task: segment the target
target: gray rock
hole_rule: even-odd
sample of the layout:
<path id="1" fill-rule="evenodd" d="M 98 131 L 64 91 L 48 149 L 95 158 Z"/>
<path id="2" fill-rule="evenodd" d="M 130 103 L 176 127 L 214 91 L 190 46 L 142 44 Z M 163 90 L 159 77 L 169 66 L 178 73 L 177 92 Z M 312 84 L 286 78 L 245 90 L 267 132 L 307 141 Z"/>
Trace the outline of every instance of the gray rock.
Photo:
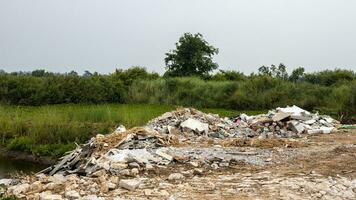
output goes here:
<path id="1" fill-rule="evenodd" d="M 61 200 L 63 199 L 61 195 L 56 194 L 52 194 L 49 192 L 43 192 L 41 193 L 40 194 L 40 200 Z"/>
<path id="2" fill-rule="evenodd" d="M 139 186 L 141 183 L 142 182 L 136 179 L 122 179 L 121 181 L 120 179 L 119 186 L 128 190 L 131 190 L 132 191 L 139 187 Z"/>
<path id="3" fill-rule="evenodd" d="M 169 175 L 168 180 L 179 180 L 184 179 L 184 175 L 183 175 L 180 173 L 173 173 Z"/>
<path id="4" fill-rule="evenodd" d="M 25 193 L 29 190 L 30 186 L 29 184 L 25 183 L 24 184 L 12 186 L 8 188 L 8 192 L 16 196 L 20 195 L 21 193 Z"/>
<path id="5" fill-rule="evenodd" d="M 79 199 L 80 198 L 80 194 L 76 191 L 74 190 L 70 190 L 72 191 L 66 191 L 65 193 L 65 197 L 67 197 L 69 199 Z"/>

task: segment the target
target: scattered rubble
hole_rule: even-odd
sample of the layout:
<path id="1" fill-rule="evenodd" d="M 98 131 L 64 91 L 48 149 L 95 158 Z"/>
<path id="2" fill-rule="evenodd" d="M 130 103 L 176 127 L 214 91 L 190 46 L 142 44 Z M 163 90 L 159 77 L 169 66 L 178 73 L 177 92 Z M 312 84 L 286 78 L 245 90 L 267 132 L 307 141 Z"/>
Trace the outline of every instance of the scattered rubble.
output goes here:
<path id="1" fill-rule="evenodd" d="M 168 198 L 170 194 L 167 189 L 174 187 L 170 183 L 180 184 L 187 178 L 198 177 L 212 171 L 222 171 L 228 169 L 234 169 L 242 163 L 258 167 L 279 163 L 275 158 L 297 154 L 292 151 L 283 151 L 279 149 L 258 148 L 253 145 L 246 147 L 246 141 L 250 139 L 261 141 L 268 140 L 274 148 L 292 147 L 291 143 L 308 135 L 321 134 L 327 134 L 337 130 L 341 123 L 330 117 L 311 113 L 296 106 L 282 108 L 278 108 L 265 114 L 250 116 L 243 114 L 233 118 L 222 118 L 214 114 L 207 114 L 191 108 L 180 108 L 175 111 L 166 113 L 150 121 L 143 127 L 138 127 L 127 130 L 122 124 L 113 133 L 106 135 L 98 135 L 61 158 L 57 164 L 41 171 L 35 176 L 25 177 L 16 183 L 11 180 L 0 180 L 0 185 L 3 184 L 7 187 L 6 194 L 16 196 L 20 198 L 49 199 L 104 199 L 136 191 L 143 188 L 145 197 L 154 195 Z M 179 172 L 172 171 L 165 179 L 171 183 L 162 182 L 158 188 L 147 187 L 154 181 L 146 178 L 154 174 L 159 175 L 161 170 L 168 170 L 175 167 L 180 168 Z M 273 141 L 278 141 L 283 139 L 287 140 L 282 147 L 273 145 Z M 205 187 L 214 190 L 215 186 L 206 183 Z M 353 195 L 348 191 L 348 197 Z M 241 147 L 237 142 L 242 142 Z"/>
<path id="2" fill-rule="evenodd" d="M 142 183 L 138 180 L 132 179 L 122 179 L 121 181 L 120 179 L 119 186 L 128 190 L 131 190 L 132 191 L 139 187 L 139 185 Z"/>

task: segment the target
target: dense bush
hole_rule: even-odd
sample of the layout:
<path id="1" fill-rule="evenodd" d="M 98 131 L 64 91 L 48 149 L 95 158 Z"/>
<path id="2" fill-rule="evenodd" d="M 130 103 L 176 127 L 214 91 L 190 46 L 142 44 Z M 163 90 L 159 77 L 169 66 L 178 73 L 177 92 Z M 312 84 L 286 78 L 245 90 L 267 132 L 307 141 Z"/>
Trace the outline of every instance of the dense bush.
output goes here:
<path id="1" fill-rule="evenodd" d="M 20 72 L 0 74 L 0 100 L 3 104 L 18 105 L 39 105 L 73 103 L 92 103 L 96 104 L 105 103 L 134 103 L 179 105 L 199 107 L 218 107 L 234 109 L 269 109 L 275 107 L 295 104 L 311 110 L 318 109 L 341 116 L 347 117 L 356 114 L 355 102 L 356 74 L 352 71 L 336 69 L 332 71 L 328 70 L 315 73 L 305 73 L 303 68 L 298 68 L 288 77 L 285 66 L 281 63 L 279 66 L 261 67 L 258 75 L 252 74 L 248 76 L 236 71 L 221 71 L 215 74 L 203 78 L 191 77 L 174 78 L 170 77 L 161 77 L 157 74 L 147 72 L 144 68 L 136 67 L 125 70 L 117 70 L 113 73 L 108 75 L 86 72 L 81 76 L 74 72 L 63 74 L 55 74 L 41 70 L 37 70 L 29 73 Z"/>

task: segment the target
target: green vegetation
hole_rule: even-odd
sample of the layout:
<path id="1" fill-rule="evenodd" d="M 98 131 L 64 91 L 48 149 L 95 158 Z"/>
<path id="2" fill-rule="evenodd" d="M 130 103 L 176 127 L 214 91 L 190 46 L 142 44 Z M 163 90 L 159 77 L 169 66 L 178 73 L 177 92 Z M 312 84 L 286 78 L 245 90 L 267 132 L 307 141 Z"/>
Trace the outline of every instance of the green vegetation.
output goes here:
<path id="1" fill-rule="evenodd" d="M 156 73 L 147 72 L 145 68 L 139 67 L 133 67 L 126 70 L 117 69 L 114 73 L 104 75 L 87 71 L 82 76 L 74 71 L 64 74 L 48 72 L 44 70 L 37 70 L 30 72 L 6 72 L 0 69 L 0 146 L 5 146 L 9 149 L 29 152 L 34 154 L 58 157 L 75 146 L 74 142 L 81 143 L 98 133 L 105 134 L 111 132 L 117 125 L 122 124 L 128 127 L 143 125 L 149 120 L 177 106 L 186 106 L 200 108 L 211 108 L 202 110 L 227 116 L 233 116 L 238 114 L 237 110 L 258 110 L 258 112 L 294 104 L 309 110 L 329 114 L 338 119 L 349 122 L 356 122 L 356 73 L 352 71 L 339 69 L 308 73 L 301 67 L 294 69 L 289 76 L 287 67 L 283 64 L 259 67 L 257 74 L 246 75 L 237 71 L 226 71 L 220 70 L 213 74 L 210 73 L 218 68 L 218 64 L 213 62 L 212 57 L 218 53 L 218 49 L 210 45 L 201 34 L 194 34 L 186 33 L 179 39 L 175 49 L 166 54 L 166 73 L 162 76 Z"/>
<path id="2" fill-rule="evenodd" d="M 356 114 L 356 75 L 353 71 L 343 70 L 327 70 L 315 73 L 305 73 L 303 68 L 298 68 L 289 76 L 284 65 L 280 64 L 279 66 L 261 67 L 258 74 L 245 75 L 235 71 L 221 71 L 213 75 L 201 77 L 162 77 L 155 73 L 149 73 L 144 68 L 136 67 L 125 70 L 117 70 L 113 73 L 108 75 L 86 72 L 82 77 L 73 72 L 62 74 L 56 74 L 39 70 L 28 73 L 20 72 L 0 74 L 0 103 L 6 105 L 22 105 L 33 106 L 55 104 L 101 104 L 105 103 L 136 104 L 158 104 L 231 109 L 242 110 L 251 110 L 270 109 L 278 106 L 297 105 L 309 110 L 316 110 L 333 115 L 340 119 L 352 119 Z"/>
<path id="3" fill-rule="evenodd" d="M 167 76 L 208 76 L 211 71 L 218 68 L 218 64 L 212 61 L 212 56 L 218 53 L 218 49 L 212 46 L 206 41 L 203 38 L 202 34 L 198 33 L 198 34 L 185 33 L 179 40 L 176 44 L 176 49 L 166 54 L 165 62 L 167 70 L 165 74 Z"/>
<path id="4" fill-rule="evenodd" d="M 54 157 L 58 157 L 67 151 L 75 147 L 75 142 L 80 143 L 84 142 L 96 134 L 107 134 L 114 130 L 119 124 L 123 124 L 127 127 L 143 125 L 151 119 L 176 108 L 174 106 L 156 105 L 114 105 L 107 104 L 103 105 L 59 105 L 35 107 L 20 106 L 0 106 L 0 145 L 5 146 L 11 150 L 23 151 L 39 155 L 46 155 Z M 222 116 L 232 116 L 237 114 L 236 111 L 221 109 L 202 109 L 203 111 L 208 112 L 218 113 Z"/>

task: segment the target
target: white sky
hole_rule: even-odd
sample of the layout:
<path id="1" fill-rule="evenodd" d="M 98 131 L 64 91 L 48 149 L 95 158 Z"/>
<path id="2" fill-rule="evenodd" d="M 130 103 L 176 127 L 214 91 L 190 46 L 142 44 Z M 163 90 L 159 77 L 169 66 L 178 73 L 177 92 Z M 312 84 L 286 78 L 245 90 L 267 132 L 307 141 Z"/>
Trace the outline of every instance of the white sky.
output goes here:
<path id="1" fill-rule="evenodd" d="M 125 68 L 135 65 L 145 66 L 148 70 L 162 73 L 164 69 L 164 54 L 174 47 L 174 44 L 184 32 L 201 33 L 209 43 L 219 48 L 220 52 L 215 58 L 221 69 L 231 69 L 249 73 L 255 71 L 262 65 L 266 65 L 284 63 L 290 71 L 299 66 L 305 67 L 307 71 L 316 71 L 325 69 L 342 68 L 356 70 L 356 1 L 352 0 L 94 0 L 0 0 L 0 68 L 9 71 L 28 71 L 41 68 L 56 72 L 66 72 L 72 70 L 80 72 L 86 70 L 104 73 L 113 72 L 115 68 Z"/>

